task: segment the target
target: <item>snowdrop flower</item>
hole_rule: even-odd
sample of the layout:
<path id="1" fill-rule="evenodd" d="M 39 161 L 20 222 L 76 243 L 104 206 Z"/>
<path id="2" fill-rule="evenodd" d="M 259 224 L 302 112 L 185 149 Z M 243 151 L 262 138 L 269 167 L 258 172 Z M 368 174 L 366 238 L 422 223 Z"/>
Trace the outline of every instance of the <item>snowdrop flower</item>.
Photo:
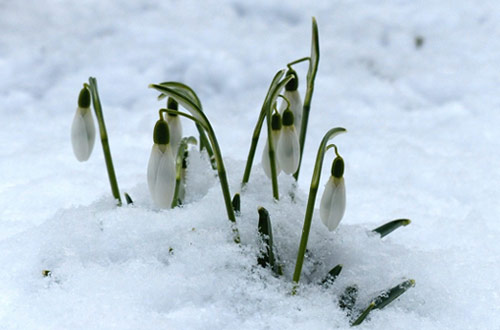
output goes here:
<path id="1" fill-rule="evenodd" d="M 175 186 L 175 177 L 176 175 L 175 162 L 170 144 L 169 128 L 167 122 L 162 118 L 155 124 L 153 138 L 154 142 L 149 161 L 147 173 L 148 185 L 152 199 L 157 207 L 164 208 L 169 208 L 171 207 Z"/>
<path id="2" fill-rule="evenodd" d="M 271 132 L 271 136 L 275 150 L 276 150 L 278 143 L 281 131 L 281 117 L 279 113 L 273 113 L 271 120 L 271 126 L 272 130 Z M 269 144 L 266 138 L 266 144 L 263 151 L 261 163 L 264 171 L 268 178 L 271 178 L 271 171 L 269 155 Z M 275 157 L 276 169 L 276 175 L 278 175 L 281 171 L 277 157 Z"/>
<path id="3" fill-rule="evenodd" d="M 289 81 L 285 86 L 285 91 L 283 95 L 290 103 L 289 107 L 292 112 L 294 116 L 294 125 L 299 133 L 300 133 L 302 116 L 303 106 L 300 94 L 298 91 L 298 78 L 297 74 L 293 69 L 289 69 L 286 76 L 293 75 L 294 78 Z M 280 106 L 280 113 L 283 114 L 287 107 L 287 102 L 282 102 Z"/>
<path id="4" fill-rule="evenodd" d="M 338 155 L 333 162 L 331 171 L 331 175 L 325 186 L 325 188 L 320 205 L 320 217 L 323 223 L 328 229 L 330 232 L 336 229 L 342 218 L 345 211 L 346 199 L 345 184 L 343 176 L 344 168 L 344 160 Z"/>
<path id="5" fill-rule="evenodd" d="M 170 143 L 172 151 L 174 158 L 176 157 L 180 142 L 182 138 L 182 127 L 180 119 L 178 115 L 169 113 L 167 115 L 167 120 L 169 128 L 170 136 Z M 178 110 L 178 103 L 172 98 L 168 98 L 167 105 L 167 109 L 174 110 Z"/>
<path id="6" fill-rule="evenodd" d="M 90 107 L 91 99 L 89 88 L 84 87 L 79 94 L 78 105 L 73 121 L 71 129 L 71 138 L 73 151 L 78 161 L 82 162 L 88 160 L 93 149 L 95 138 L 95 127 Z"/>
<path id="7" fill-rule="evenodd" d="M 294 126 L 294 116 L 291 110 L 288 109 L 283 112 L 282 122 L 283 126 L 279 140 L 277 150 L 277 158 L 280 166 L 283 171 L 288 174 L 293 174 L 297 170 L 299 163 L 300 152 L 299 139 L 296 130 Z"/>

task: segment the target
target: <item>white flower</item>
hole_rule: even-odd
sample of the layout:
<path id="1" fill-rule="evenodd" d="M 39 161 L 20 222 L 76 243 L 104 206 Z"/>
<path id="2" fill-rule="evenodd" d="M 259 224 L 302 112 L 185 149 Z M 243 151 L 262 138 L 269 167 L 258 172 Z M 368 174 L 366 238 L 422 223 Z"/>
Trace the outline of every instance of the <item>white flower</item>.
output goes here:
<path id="1" fill-rule="evenodd" d="M 87 88 L 83 88 L 80 94 L 78 102 L 79 105 L 76 111 L 71 128 L 71 138 L 73 151 L 78 161 L 82 162 L 88 160 L 92 152 L 95 140 L 95 127 L 90 107 L 90 93 Z"/>
<path id="2" fill-rule="evenodd" d="M 177 156 L 177 153 L 182 136 L 183 132 L 182 131 L 182 126 L 181 121 L 178 115 L 167 114 L 167 121 L 169 126 L 170 138 L 170 143 L 172 150 L 172 151 L 174 158 Z"/>
<path id="3" fill-rule="evenodd" d="M 346 202 L 345 182 L 343 177 L 344 165 L 343 159 L 339 156 L 334 161 L 332 167 L 332 174 L 326 184 L 320 204 L 320 217 L 324 225 L 331 231 L 335 230 L 339 224 L 345 212 Z"/>
<path id="4" fill-rule="evenodd" d="M 264 171 L 267 176 L 267 177 L 271 178 L 271 171 L 269 155 L 269 145 L 267 140 L 266 139 L 266 144 L 263 151 L 261 163 Z M 280 130 L 272 130 L 272 137 L 273 145 L 276 151 L 280 135 Z M 277 160 L 277 157 L 275 157 L 276 169 L 276 173 L 278 176 L 281 171 L 281 169 Z"/>
<path id="5" fill-rule="evenodd" d="M 169 143 L 169 138 L 168 125 L 165 120 L 160 119 L 155 126 L 154 138 L 154 142 L 149 160 L 147 173 L 148 185 L 152 199 L 157 207 L 164 208 L 171 208 L 175 187 L 175 181 L 176 173 L 175 160 L 172 153 L 172 149 Z"/>
<path id="6" fill-rule="evenodd" d="M 299 133 L 300 133 L 302 116 L 303 106 L 300 94 L 298 90 L 290 91 L 285 89 L 284 95 L 290 103 L 290 109 L 294 115 L 294 125 Z M 287 106 L 287 102 L 283 100 L 280 106 L 280 114 L 283 114 Z"/>
<path id="7" fill-rule="evenodd" d="M 294 119 L 293 114 L 290 110 L 286 110 L 283 114 L 283 121 L 282 119 L 283 126 L 279 140 L 277 148 L 277 158 L 280 166 L 283 171 L 288 174 L 294 174 L 298 168 L 300 155 L 300 149 L 299 140 L 296 129 L 293 124 Z"/>

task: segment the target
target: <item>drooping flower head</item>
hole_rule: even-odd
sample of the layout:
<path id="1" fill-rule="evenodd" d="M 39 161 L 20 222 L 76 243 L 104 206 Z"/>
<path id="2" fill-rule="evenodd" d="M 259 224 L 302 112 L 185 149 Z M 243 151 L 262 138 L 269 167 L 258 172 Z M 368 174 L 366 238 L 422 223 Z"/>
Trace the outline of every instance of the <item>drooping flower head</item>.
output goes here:
<path id="1" fill-rule="evenodd" d="M 293 174 L 297 169 L 299 164 L 300 152 L 299 140 L 297 132 L 294 125 L 294 115 L 290 109 L 288 109 L 283 112 L 282 121 L 283 126 L 280 137 L 278 142 L 277 153 L 277 158 L 280 166 L 283 171 L 288 174 Z"/>
<path id="2" fill-rule="evenodd" d="M 85 85 L 80 92 L 78 100 L 78 106 L 73 121 L 71 129 L 71 138 L 73 151 L 78 161 L 82 162 L 88 160 L 92 152 L 95 140 L 95 127 L 90 107 L 91 101 L 91 96 L 89 90 Z"/>
<path id="3" fill-rule="evenodd" d="M 345 212 L 346 202 L 345 182 L 343 177 L 344 169 L 344 163 L 343 158 L 337 155 L 332 164 L 331 175 L 327 183 L 326 183 L 320 205 L 320 217 L 323 224 L 327 227 L 330 232 L 337 228 Z"/>
<path id="4" fill-rule="evenodd" d="M 275 112 L 271 118 L 271 130 L 273 145 L 275 149 L 277 148 L 281 132 L 282 125 L 281 122 L 281 117 L 279 113 Z M 268 140 L 266 140 L 266 144 L 263 150 L 261 163 L 264 171 L 267 176 L 271 179 L 271 169 L 269 155 L 269 147 Z M 275 157 L 276 169 L 276 175 L 280 175 L 281 169 L 277 157 Z"/>
<path id="5" fill-rule="evenodd" d="M 175 185 L 175 163 L 170 144 L 170 138 L 169 127 L 166 121 L 162 118 L 160 118 L 155 125 L 154 129 L 153 138 L 154 143 L 152 149 L 148 165 L 147 177 L 148 179 L 148 185 L 152 199 L 157 207 L 164 208 L 171 208 Z"/>

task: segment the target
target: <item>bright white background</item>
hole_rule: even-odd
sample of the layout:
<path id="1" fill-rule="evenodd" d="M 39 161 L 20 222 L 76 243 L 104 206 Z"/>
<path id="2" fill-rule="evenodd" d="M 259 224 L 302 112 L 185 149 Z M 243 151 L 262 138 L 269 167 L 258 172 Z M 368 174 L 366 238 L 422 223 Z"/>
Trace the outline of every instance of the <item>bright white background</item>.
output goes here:
<path id="1" fill-rule="evenodd" d="M 348 320 L 336 303 L 345 286 L 358 284 L 360 309 L 380 290 L 414 277 L 418 285 L 384 310 L 374 312 L 360 329 L 498 329 L 500 322 L 499 168 L 500 110 L 500 9 L 496 1 L 321 1 L 309 2 L 229 1 L 0 1 L 0 275 L 0 324 L 7 329 L 168 329 L 261 328 L 348 329 Z M 232 242 L 218 183 L 203 157 L 193 151 L 188 176 L 188 204 L 181 210 L 155 210 L 148 193 L 145 175 L 158 108 L 163 106 L 147 84 L 173 80 L 191 85 L 198 94 L 218 136 L 228 170 L 232 192 L 238 191 L 252 132 L 271 77 L 288 62 L 310 54 L 311 16 L 318 18 L 321 55 L 296 205 L 286 195 L 291 180 L 281 175 L 282 201 L 273 204 L 269 184 L 259 165 L 262 142 L 238 221 L 243 241 L 241 248 Z M 290 297 L 290 285 L 316 149 L 325 131 L 334 126 L 343 126 L 350 132 L 335 139 L 346 162 L 347 212 L 338 230 L 328 234 L 315 213 L 310 240 L 311 261 L 304 266 L 304 285 L 298 296 Z M 114 209 L 99 141 L 89 162 L 78 164 L 72 153 L 69 133 L 80 86 L 91 76 L 97 76 L 119 187 L 133 196 L 136 206 Z M 285 264 L 285 277 L 278 278 L 254 265 L 259 245 L 256 238 L 257 206 L 262 205 L 270 210 L 278 253 Z M 366 231 L 401 216 L 412 219 L 412 224 L 381 240 Z M 343 273 L 329 290 L 313 284 L 337 263 L 345 264 Z M 319 198 L 331 164 L 331 153 L 326 158 Z M 184 120 L 185 132 L 195 134 L 192 124 Z M 298 65 L 304 88 L 306 65 Z M 42 269 L 51 269 L 52 278 L 42 278 Z M 415 37 L 424 38 L 422 48 L 415 47 Z"/>

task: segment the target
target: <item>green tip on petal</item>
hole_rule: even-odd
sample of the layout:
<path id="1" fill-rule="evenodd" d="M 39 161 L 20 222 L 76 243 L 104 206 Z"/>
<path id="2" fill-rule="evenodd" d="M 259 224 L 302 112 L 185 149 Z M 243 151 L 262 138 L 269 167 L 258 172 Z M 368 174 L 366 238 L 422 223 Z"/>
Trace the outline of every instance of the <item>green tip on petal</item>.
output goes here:
<path id="1" fill-rule="evenodd" d="M 169 97 L 167 101 L 167 109 L 172 110 L 178 110 L 178 102 L 174 99 L 171 97 Z M 177 114 L 170 113 L 167 115 L 173 116 L 177 116 Z"/>
<path id="2" fill-rule="evenodd" d="M 164 144 L 164 145 L 168 144 L 170 139 L 169 128 L 167 122 L 163 119 L 161 119 L 156 122 L 154 129 L 153 140 L 155 144 Z"/>
<path id="3" fill-rule="evenodd" d="M 291 69 L 289 69 L 286 74 L 286 76 L 288 76 L 292 75 L 293 77 L 285 86 L 285 90 L 288 91 L 295 91 L 298 89 L 298 85 L 299 81 L 298 80 L 298 76 L 295 70 Z"/>
<path id="4" fill-rule="evenodd" d="M 331 174 L 334 178 L 338 178 L 338 179 L 342 178 L 344 171 L 344 162 L 342 158 L 343 157 L 337 156 L 332 163 Z"/>
<path id="5" fill-rule="evenodd" d="M 85 85 L 80 92 L 78 100 L 78 107 L 83 108 L 89 108 L 91 103 L 91 96 L 90 91 Z"/>
<path id="6" fill-rule="evenodd" d="M 288 109 L 283 112 L 282 120 L 282 124 L 285 126 L 292 126 L 294 123 L 294 116 L 292 111 Z"/>
<path id="7" fill-rule="evenodd" d="M 272 130 L 281 130 L 282 125 L 281 122 L 281 117 L 279 113 L 276 112 L 272 115 L 271 120 L 271 124 Z"/>

